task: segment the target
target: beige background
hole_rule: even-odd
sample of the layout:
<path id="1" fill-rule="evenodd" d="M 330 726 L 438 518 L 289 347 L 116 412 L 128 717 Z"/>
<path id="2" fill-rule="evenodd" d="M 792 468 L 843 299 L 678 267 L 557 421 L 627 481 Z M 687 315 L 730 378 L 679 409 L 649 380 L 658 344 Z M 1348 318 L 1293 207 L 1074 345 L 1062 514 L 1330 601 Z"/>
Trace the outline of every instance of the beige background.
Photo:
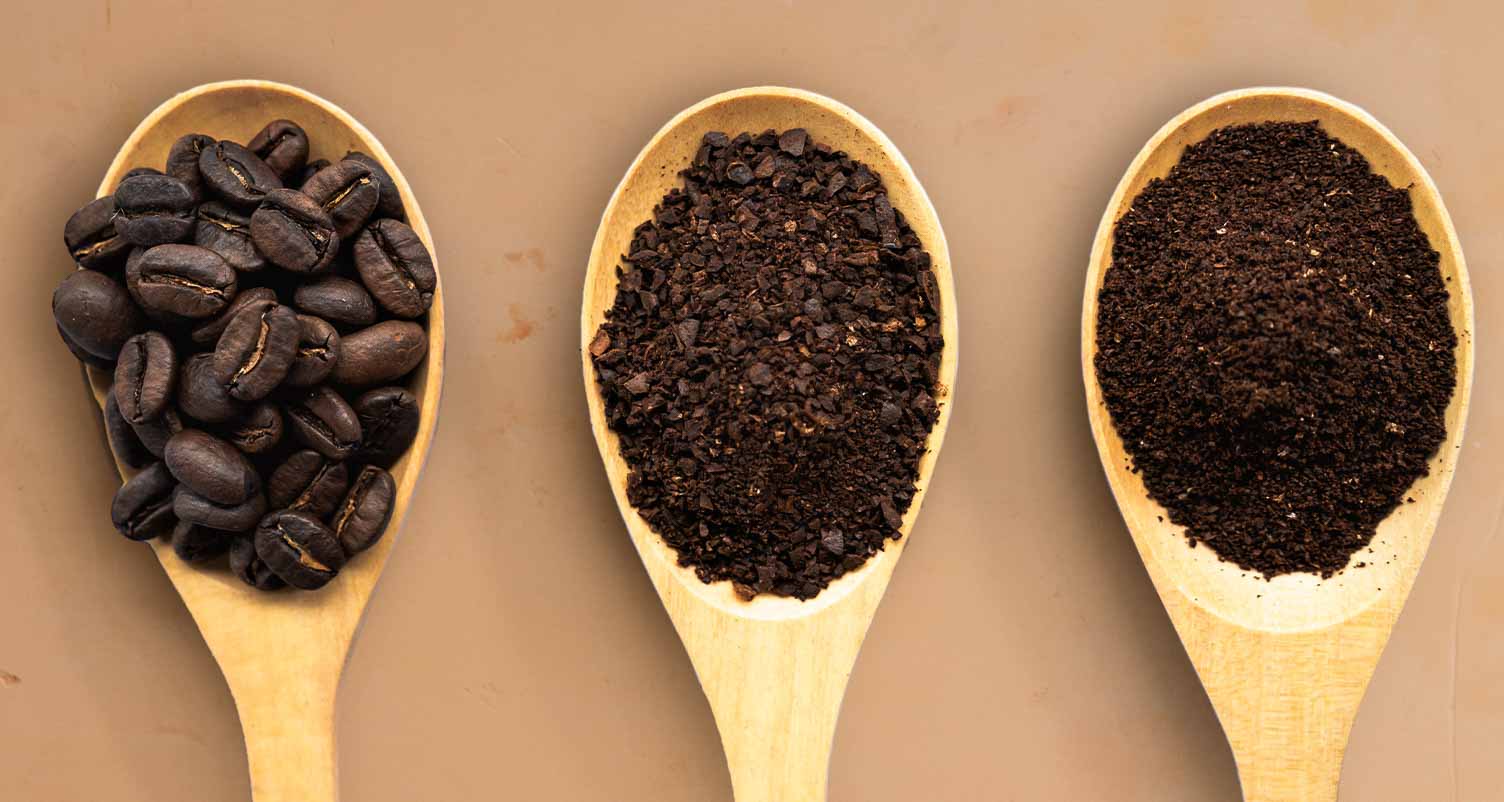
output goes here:
<path id="1" fill-rule="evenodd" d="M 249 790 L 232 699 L 195 629 L 149 552 L 112 533 L 105 508 L 117 483 L 92 406 L 49 319 L 48 296 L 68 266 L 60 231 L 140 117 L 173 92 L 209 80 L 252 76 L 296 83 L 343 105 L 375 131 L 405 170 L 432 224 L 448 292 L 450 365 L 440 429 L 413 511 L 349 662 L 338 712 L 346 800 L 730 800 L 715 728 L 685 656 L 624 533 L 588 432 L 578 370 L 576 317 L 585 262 L 599 213 L 634 154 L 671 114 L 715 91 L 764 82 L 827 92 L 873 119 L 905 151 L 947 225 L 960 296 L 964 349 L 953 430 L 927 505 L 855 670 L 837 737 L 830 794 L 836 802 L 1083 800 L 1232 802 L 1238 795 L 1231 754 L 1114 508 L 1085 425 L 1077 342 L 1080 295 L 1091 237 L 1105 202 L 1132 155 L 1166 118 L 1210 93 L 1251 84 L 1296 84 L 1326 90 L 1366 107 L 1407 141 L 1441 186 L 1470 259 L 1480 319 L 1477 383 L 1465 454 L 1433 548 L 1356 724 L 1342 785 L 1344 802 L 1496 802 L 1504 798 L 1504 548 L 1497 440 L 1504 437 L 1504 345 L 1489 317 L 1504 284 L 1494 267 L 1504 234 L 1504 112 L 1500 112 L 1501 14 L 1488 3 L 1031 3 L 801 2 L 402 4 L 209 3 L 204 0 L 8 3 L 0 58 L 0 275 L 0 450 L 0 800 L 245 801 Z"/>

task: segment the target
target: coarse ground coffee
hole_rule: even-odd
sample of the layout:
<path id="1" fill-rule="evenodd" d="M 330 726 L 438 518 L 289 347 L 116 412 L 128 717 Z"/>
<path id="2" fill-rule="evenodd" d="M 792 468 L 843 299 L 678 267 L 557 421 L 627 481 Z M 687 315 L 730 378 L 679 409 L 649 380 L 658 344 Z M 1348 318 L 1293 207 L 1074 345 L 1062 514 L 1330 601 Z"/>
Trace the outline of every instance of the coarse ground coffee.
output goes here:
<path id="1" fill-rule="evenodd" d="M 1192 544 L 1205 543 L 1223 559 L 1270 577 L 1292 571 L 1332 576 L 1371 540 L 1378 525 L 1401 501 L 1446 436 L 1444 414 L 1455 386 L 1455 338 L 1437 255 L 1414 218 L 1409 193 L 1373 173 L 1364 157 L 1310 123 L 1257 123 L 1224 128 L 1188 148 L 1167 177 L 1150 182 L 1115 226 L 1112 260 L 1098 297 L 1096 373 L 1112 420 L 1151 497 L 1164 506 Z"/>
<path id="2" fill-rule="evenodd" d="M 766 593 L 810 599 L 834 579 L 862 565 L 899 532 L 938 409 L 934 398 L 942 348 L 938 288 L 922 243 L 890 203 L 880 177 L 865 166 L 795 130 L 754 134 L 707 133 L 691 165 L 635 235 L 618 273 L 618 294 L 590 347 L 610 428 L 619 435 L 631 504 L 704 582 L 730 579 L 743 599 Z"/>

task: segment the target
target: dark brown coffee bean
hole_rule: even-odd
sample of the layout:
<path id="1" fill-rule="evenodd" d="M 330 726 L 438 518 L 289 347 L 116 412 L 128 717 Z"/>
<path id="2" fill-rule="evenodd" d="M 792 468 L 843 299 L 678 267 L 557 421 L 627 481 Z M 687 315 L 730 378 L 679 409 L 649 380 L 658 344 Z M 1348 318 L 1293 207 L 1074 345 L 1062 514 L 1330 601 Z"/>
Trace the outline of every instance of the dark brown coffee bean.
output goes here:
<path id="1" fill-rule="evenodd" d="M 149 175 L 164 175 L 163 171 L 150 167 L 143 166 L 134 168 L 125 173 L 121 179 L 122 182 L 138 176 Z"/>
<path id="2" fill-rule="evenodd" d="M 310 145 L 307 135 L 302 128 L 292 121 L 282 119 L 271 122 L 253 137 L 247 145 L 248 149 L 257 155 L 278 174 L 284 185 L 293 178 L 300 176 L 308 158 Z"/>
<path id="3" fill-rule="evenodd" d="M 177 519 L 209 528 L 237 532 L 251 531 L 268 510 L 265 496 L 258 492 L 242 503 L 233 505 L 218 504 L 180 485 L 174 494 L 173 509 Z"/>
<path id="4" fill-rule="evenodd" d="M 423 327 L 409 321 L 386 321 L 342 337 L 339 358 L 332 375 L 335 382 L 352 386 L 366 386 L 392 382 L 412 371 L 423 359 L 427 351 L 427 337 Z"/>
<path id="5" fill-rule="evenodd" d="M 361 395 L 353 405 L 362 427 L 362 445 L 357 454 L 357 460 L 388 466 L 406 452 L 416 437 L 421 417 L 419 404 L 415 396 L 402 387 L 391 386 L 374 389 Z"/>
<path id="6" fill-rule="evenodd" d="M 381 538 L 385 531 L 394 507 L 396 489 L 394 480 L 386 470 L 373 466 L 366 466 L 360 471 L 332 520 L 332 528 L 346 556 L 352 556 L 371 547 Z"/>
<path id="7" fill-rule="evenodd" d="M 227 429 L 226 438 L 244 453 L 254 455 L 265 453 L 277 445 L 281 440 L 284 429 L 282 415 L 274 404 L 264 401 L 255 405 L 238 421 L 231 424 Z"/>
<path id="8" fill-rule="evenodd" d="M 226 375 L 215 368 L 213 353 L 200 353 L 192 356 L 183 362 L 179 377 L 176 400 L 180 409 L 190 417 L 205 423 L 220 423 L 236 418 L 244 413 L 244 405 L 228 393 Z"/>
<path id="9" fill-rule="evenodd" d="M 222 140 L 201 150 L 199 168 L 205 186 L 214 194 L 233 207 L 248 211 L 259 205 L 269 191 L 283 187 L 279 177 L 262 159 L 237 143 Z"/>
<path id="10" fill-rule="evenodd" d="M 130 260 L 126 272 L 127 285 L 132 296 L 148 309 L 184 318 L 197 319 L 207 318 L 219 313 L 231 302 L 237 291 L 236 273 L 223 258 L 213 251 L 196 245 L 178 244 L 165 244 L 151 247 L 138 257 Z"/>
<path id="11" fill-rule="evenodd" d="M 251 236 L 249 215 L 241 213 L 222 203 L 215 201 L 199 205 L 196 214 L 194 243 L 216 252 L 234 269 L 243 273 L 252 273 L 265 269 L 266 261 L 256 248 Z"/>
<path id="12" fill-rule="evenodd" d="M 123 180 L 114 193 L 116 206 L 115 227 L 120 236 L 135 244 L 148 246 L 181 241 L 193 230 L 195 201 L 190 190 L 183 182 L 167 175 L 139 175 Z"/>
<path id="13" fill-rule="evenodd" d="M 294 304 L 300 311 L 319 317 L 345 330 L 369 326 L 377 320 L 377 309 L 372 297 L 360 283 L 338 276 L 331 276 L 299 287 L 294 294 Z"/>
<path id="14" fill-rule="evenodd" d="M 128 340 L 121 349 L 115 369 L 113 389 L 121 413 L 128 422 L 143 423 L 161 416 L 173 396 L 178 372 L 178 361 L 171 342 L 164 334 L 153 331 L 137 335 Z"/>
<path id="15" fill-rule="evenodd" d="M 201 155 L 204 150 L 215 145 L 215 139 L 202 134 L 187 134 L 176 140 L 169 150 L 166 162 L 166 174 L 177 179 L 187 186 L 196 202 L 202 202 L 205 198 L 205 192 L 199 166 Z"/>
<path id="16" fill-rule="evenodd" d="M 358 417 L 345 399 L 328 387 L 318 387 L 284 408 L 288 426 L 302 442 L 330 459 L 342 460 L 348 457 L 360 445 L 362 433 Z"/>
<path id="17" fill-rule="evenodd" d="M 327 516 L 337 508 L 348 486 L 348 473 L 344 463 L 331 460 L 312 450 L 302 450 L 292 454 L 284 463 L 275 469 L 268 480 L 268 498 L 273 508 L 301 511 L 321 519 Z"/>
<path id="18" fill-rule="evenodd" d="M 297 188 L 301 190 L 307 183 L 307 181 L 319 172 L 330 166 L 331 162 L 326 159 L 319 159 L 309 162 L 301 172 L 300 176 L 297 182 Z"/>
<path id="19" fill-rule="evenodd" d="M 200 430 L 185 429 L 170 438 L 164 450 L 165 464 L 177 480 L 199 495 L 223 505 L 235 505 L 246 501 L 260 490 L 260 480 L 254 468 L 244 455 L 228 442 Z"/>
<path id="20" fill-rule="evenodd" d="M 358 232 L 375 209 L 379 198 L 380 189 L 369 167 L 358 162 L 349 160 L 336 163 L 314 175 L 303 185 L 302 190 L 329 214 L 342 240 L 348 240 Z"/>
<path id="21" fill-rule="evenodd" d="M 249 537 L 235 537 L 230 544 L 229 561 L 231 572 L 247 584 L 258 589 L 270 591 L 284 588 L 287 584 L 257 555 L 253 536 Z"/>
<path id="22" fill-rule="evenodd" d="M 242 311 L 254 309 L 261 313 L 277 302 L 277 295 L 271 288 L 257 287 L 244 290 L 237 294 L 232 302 L 218 315 L 193 329 L 190 337 L 196 345 L 214 347 L 231 320 Z"/>
<path id="23" fill-rule="evenodd" d="M 354 244 L 354 261 L 364 284 L 380 304 L 396 317 L 414 318 L 424 313 L 431 305 L 437 277 L 429 252 L 423 242 L 409 226 L 396 220 L 384 219 L 376 221 L 361 232 Z"/>
<path id="24" fill-rule="evenodd" d="M 268 193 L 262 203 L 251 216 L 251 235 L 258 251 L 274 264 L 296 273 L 311 273 L 321 271 L 331 263 L 339 249 L 341 238 L 335 231 L 334 223 L 323 209 L 308 196 L 296 190 L 280 189 Z"/>
<path id="25" fill-rule="evenodd" d="M 188 563 L 199 563 L 214 559 L 226 553 L 237 536 L 236 532 L 200 526 L 181 519 L 172 532 L 171 541 L 173 549 L 178 558 Z"/>
<path id="26" fill-rule="evenodd" d="M 74 346 L 100 359 L 113 362 L 125 342 L 144 328 L 144 321 L 124 286 L 107 275 L 93 270 L 76 270 L 64 278 L 54 293 L 52 303 L 54 317 L 59 329 Z"/>
<path id="27" fill-rule="evenodd" d="M 173 510 L 173 492 L 177 483 L 162 462 L 157 462 L 137 474 L 121 486 L 115 495 L 111 507 L 112 524 L 128 539 L 142 541 L 170 531 L 176 522 Z"/>
<path id="28" fill-rule="evenodd" d="M 61 325 L 54 323 L 58 335 L 75 359 L 89 366 L 107 372 L 114 372 L 114 361 L 95 356 L 82 348 L 62 329 Z"/>
<path id="29" fill-rule="evenodd" d="M 178 412 L 169 406 L 161 417 L 143 424 L 130 424 L 144 448 L 152 455 L 159 459 L 163 456 L 166 444 L 170 438 L 184 428 Z"/>
<path id="30" fill-rule="evenodd" d="M 276 305 L 259 312 L 253 309 L 243 311 L 232 320 L 221 335 L 213 353 L 215 374 L 224 378 L 226 388 L 231 397 L 248 401 L 257 400 L 271 393 L 285 378 L 292 365 L 300 333 L 297 315 L 290 307 Z"/>
<path id="31" fill-rule="evenodd" d="M 255 532 L 255 549 L 258 556 L 287 584 L 303 590 L 317 590 L 335 577 L 345 561 L 345 556 L 338 541 L 329 528 L 317 519 L 301 512 L 281 510 L 271 513 L 262 519 Z"/>
<path id="32" fill-rule="evenodd" d="M 332 325 L 318 317 L 310 315 L 298 315 L 300 336 L 292 366 L 283 384 L 290 387 L 311 387 L 322 383 L 331 373 L 338 360 L 340 349 L 340 336 Z"/>
<path id="33" fill-rule="evenodd" d="M 122 268 L 133 244 L 119 235 L 115 228 L 116 205 L 113 196 L 106 196 L 90 202 L 74 213 L 66 223 L 64 233 L 65 243 L 71 256 L 80 266 L 106 272 L 114 272 Z"/>
<path id="34" fill-rule="evenodd" d="M 143 444 L 133 428 L 120 413 L 113 388 L 106 395 L 105 426 L 110 449 L 117 460 L 133 468 L 140 468 L 155 460 Z"/>
<path id="35" fill-rule="evenodd" d="M 351 151 L 344 156 L 345 160 L 357 162 L 368 167 L 380 190 L 375 216 L 406 221 L 406 212 L 398 187 L 389 172 L 373 157 L 358 151 Z"/>

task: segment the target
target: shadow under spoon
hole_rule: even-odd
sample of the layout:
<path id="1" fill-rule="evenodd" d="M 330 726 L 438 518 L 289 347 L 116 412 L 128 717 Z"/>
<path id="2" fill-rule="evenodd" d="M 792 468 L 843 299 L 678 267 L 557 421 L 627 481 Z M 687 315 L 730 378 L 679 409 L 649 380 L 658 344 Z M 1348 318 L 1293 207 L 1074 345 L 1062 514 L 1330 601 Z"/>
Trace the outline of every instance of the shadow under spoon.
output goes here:
<path id="1" fill-rule="evenodd" d="M 234 698 L 245 737 L 253 798 L 258 802 L 331 802 L 338 798 L 334 717 L 336 689 L 357 627 L 405 517 L 434 433 L 444 366 L 444 307 L 441 287 L 436 287 L 428 317 L 429 356 L 407 383 L 422 407 L 419 431 L 411 448 L 390 469 L 398 489 L 386 536 L 342 570 L 336 579 L 320 591 L 267 593 L 253 589 L 225 571 L 207 571 L 180 561 L 165 540 L 150 543 L 222 670 Z M 137 166 L 162 164 L 172 143 L 183 134 L 197 133 L 244 142 L 267 122 L 281 118 L 296 120 L 306 131 L 314 150 L 310 157 L 337 160 L 350 150 L 361 150 L 382 164 L 399 188 L 411 225 L 432 253 L 433 245 L 424 217 L 404 177 L 378 140 L 352 116 L 328 101 L 297 88 L 272 82 L 244 80 L 201 85 L 169 99 L 144 119 L 118 152 L 99 188 L 100 196 L 111 193 L 127 171 Z M 88 382 L 102 409 L 112 376 L 89 367 Z M 135 473 L 116 459 L 122 478 Z"/>
<path id="2" fill-rule="evenodd" d="M 1150 576 L 1211 699 L 1234 753 L 1247 802 L 1332 802 L 1336 800 L 1343 755 L 1358 707 L 1427 551 L 1452 478 L 1463 435 L 1473 371 L 1473 302 L 1461 248 L 1437 189 L 1418 161 L 1392 133 L 1361 109 L 1327 95 L 1304 89 L 1254 88 L 1218 95 L 1190 108 L 1166 124 L 1139 152 L 1111 199 L 1096 236 L 1087 275 L 1082 322 L 1082 363 L 1091 429 L 1116 500 Z M 1312 574 L 1284 574 L 1268 580 L 1219 561 L 1210 548 L 1192 548 L 1134 471 L 1106 408 L 1094 369 L 1098 291 L 1111 264 L 1114 226 L 1150 180 L 1167 175 L 1187 146 L 1226 126 L 1270 121 L 1311 122 L 1365 156 L 1375 172 L 1397 187 L 1409 187 L 1415 218 L 1440 257 L 1439 269 L 1450 292 L 1449 313 L 1457 338 L 1457 385 L 1445 414 L 1447 436 L 1424 475 L 1405 494 L 1415 502 L 1400 505 L 1379 525 L 1362 569 L 1351 569 L 1324 580 Z"/>
<path id="3" fill-rule="evenodd" d="M 607 206 L 590 257 L 581 316 L 582 363 L 592 427 L 618 506 L 644 565 L 685 646 L 717 722 L 737 802 L 819 802 L 826 799 L 829 758 L 840 704 L 862 641 L 919 512 L 946 431 L 957 364 L 956 304 L 947 246 L 935 211 L 903 156 L 880 130 L 849 108 L 827 98 L 799 90 L 761 86 L 712 96 L 679 114 L 654 136 L 631 166 Z M 883 178 L 893 207 L 902 213 L 929 253 L 940 292 L 944 347 L 937 389 L 940 416 L 928 439 L 912 504 L 902 519 L 901 537 L 856 570 L 838 579 L 809 601 L 759 595 L 748 603 L 737 598 L 728 580 L 707 585 L 677 562 L 677 556 L 627 501 L 627 470 L 616 436 L 607 426 L 602 395 L 595 376 L 588 347 L 616 296 L 616 268 L 636 226 L 652 217 L 654 206 L 678 181 L 677 174 L 691 163 L 706 131 L 753 132 L 806 128 L 811 138 L 868 165 Z"/>

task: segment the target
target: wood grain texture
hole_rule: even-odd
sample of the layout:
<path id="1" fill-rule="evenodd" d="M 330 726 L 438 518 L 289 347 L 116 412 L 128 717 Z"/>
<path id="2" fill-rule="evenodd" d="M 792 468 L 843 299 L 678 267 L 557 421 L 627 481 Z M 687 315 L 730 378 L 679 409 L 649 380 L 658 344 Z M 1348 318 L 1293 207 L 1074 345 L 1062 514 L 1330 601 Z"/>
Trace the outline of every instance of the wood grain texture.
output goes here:
<path id="1" fill-rule="evenodd" d="M 367 603 L 398 536 L 435 431 L 444 365 L 444 319 L 442 286 L 435 288 L 429 319 L 429 351 L 425 364 L 410 378 L 409 388 L 421 402 L 421 423 L 413 446 L 390 470 L 397 484 L 396 502 L 386 535 L 373 548 L 352 560 L 328 586 L 316 592 L 260 592 L 223 570 L 207 570 L 181 562 L 165 540 L 150 543 L 218 662 L 233 695 L 244 732 L 255 802 L 329 802 L 339 797 L 334 726 L 335 697 L 347 655 Z M 143 121 L 123 145 L 99 187 L 98 195 L 110 194 L 129 168 L 162 165 L 174 140 L 193 131 L 244 143 L 269 121 L 283 117 L 298 122 L 308 134 L 312 148 L 310 158 L 340 159 L 348 150 L 361 150 L 381 163 L 399 187 L 412 227 L 434 254 L 432 238 L 409 184 L 379 141 L 354 118 L 330 102 L 295 87 L 263 81 L 246 80 L 208 84 L 185 91 L 162 104 Z M 86 371 L 93 394 L 102 407 L 112 376 L 92 368 Z M 121 475 L 128 478 L 134 471 L 116 460 Z"/>
<path id="2" fill-rule="evenodd" d="M 1234 752 L 1247 802 L 1330 802 L 1336 799 L 1343 754 L 1358 706 L 1424 558 L 1451 482 L 1463 435 L 1473 371 L 1473 307 L 1462 250 L 1438 191 L 1418 161 L 1392 133 L 1361 109 L 1324 94 L 1303 89 L 1257 88 L 1226 93 L 1197 104 L 1169 122 L 1148 142 L 1130 166 L 1107 207 L 1096 236 L 1087 275 L 1082 322 L 1082 363 L 1091 427 L 1115 498 L 1150 576 L 1211 699 Z M 1110 268 L 1114 225 L 1150 179 L 1166 175 L 1188 145 L 1225 126 L 1253 121 L 1312 121 L 1365 156 L 1375 171 L 1397 187 L 1409 187 L 1417 221 L 1440 256 L 1440 269 L 1450 291 L 1449 311 L 1457 337 L 1457 388 L 1446 412 L 1447 438 L 1431 462 L 1429 475 L 1418 480 L 1408 493 L 1415 503 L 1403 504 L 1379 525 L 1372 547 L 1354 557 L 1369 564 L 1324 580 L 1309 574 L 1283 575 L 1268 581 L 1220 561 L 1209 548 L 1188 548 L 1180 528 L 1169 523 L 1162 507 L 1150 499 L 1110 421 L 1095 374 L 1096 300 L 1106 270 Z"/>
<path id="3" fill-rule="evenodd" d="M 603 214 L 588 266 L 581 317 L 582 364 L 592 427 L 618 506 L 644 564 L 688 652 L 718 724 L 737 802 L 820 802 L 826 798 L 829 756 L 841 701 L 863 639 L 920 510 L 946 430 L 951 410 L 958 351 L 956 303 L 948 249 L 938 218 L 907 162 L 882 132 L 851 109 L 822 96 L 794 89 L 759 87 L 716 95 L 680 113 L 655 135 L 630 167 Z M 941 295 L 941 323 L 945 344 L 936 396 L 941 411 L 921 463 L 916 495 L 902 522 L 903 537 L 807 602 L 761 595 L 749 603 L 737 599 L 728 580 L 708 585 L 677 563 L 676 556 L 627 501 L 627 470 L 615 434 L 608 430 L 588 346 L 616 295 L 616 268 L 636 226 L 652 216 L 653 208 L 691 162 L 704 133 L 781 130 L 805 127 L 813 140 L 845 151 L 881 174 L 894 208 L 902 213 L 930 254 Z"/>

